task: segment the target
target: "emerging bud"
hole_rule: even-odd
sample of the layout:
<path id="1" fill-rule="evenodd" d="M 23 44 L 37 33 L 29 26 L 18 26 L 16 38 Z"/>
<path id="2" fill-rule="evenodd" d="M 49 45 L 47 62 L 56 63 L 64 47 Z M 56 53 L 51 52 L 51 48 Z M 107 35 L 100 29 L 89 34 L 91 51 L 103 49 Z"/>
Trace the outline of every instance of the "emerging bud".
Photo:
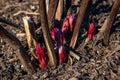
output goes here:
<path id="1" fill-rule="evenodd" d="M 95 33 L 96 29 L 95 23 L 91 23 L 89 26 L 88 33 L 88 38 L 92 40 L 93 40 L 93 37 Z"/>
<path id="2" fill-rule="evenodd" d="M 62 29 L 61 28 L 63 35 L 63 41 L 65 41 L 66 43 L 67 39 L 67 38 L 69 30 L 69 25 L 70 27 L 69 23 L 69 19 L 67 18 L 65 18 L 63 22 Z"/>
<path id="3" fill-rule="evenodd" d="M 36 45 L 36 55 L 38 58 L 39 63 L 40 62 L 41 69 L 45 70 L 47 67 L 47 62 L 46 57 L 43 46 L 39 43 Z"/>
<path id="4" fill-rule="evenodd" d="M 62 32 L 70 30 L 69 29 L 69 19 L 67 18 L 65 18 L 63 22 L 62 28 Z"/>
<path id="5" fill-rule="evenodd" d="M 70 26 L 70 30 L 72 33 L 73 29 L 75 22 L 76 18 L 75 18 L 74 14 L 70 14 L 68 17 Z"/>
<path id="6" fill-rule="evenodd" d="M 57 46 L 58 46 L 63 43 L 63 36 L 61 31 L 57 28 L 53 28 L 52 32 L 51 33 L 52 39 L 56 42 Z"/>
<path id="7" fill-rule="evenodd" d="M 59 64 L 61 64 L 67 62 L 67 54 L 64 46 L 62 44 L 61 47 L 60 45 L 58 49 L 59 57 Z"/>

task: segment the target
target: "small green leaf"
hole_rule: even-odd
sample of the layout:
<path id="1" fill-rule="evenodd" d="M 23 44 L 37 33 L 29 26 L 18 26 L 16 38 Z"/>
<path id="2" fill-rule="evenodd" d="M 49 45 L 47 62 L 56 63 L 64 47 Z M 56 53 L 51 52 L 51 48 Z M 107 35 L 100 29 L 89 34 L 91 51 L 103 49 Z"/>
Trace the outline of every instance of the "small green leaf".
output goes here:
<path id="1" fill-rule="evenodd" d="M 84 33 L 88 31 L 84 28 L 83 31 Z"/>

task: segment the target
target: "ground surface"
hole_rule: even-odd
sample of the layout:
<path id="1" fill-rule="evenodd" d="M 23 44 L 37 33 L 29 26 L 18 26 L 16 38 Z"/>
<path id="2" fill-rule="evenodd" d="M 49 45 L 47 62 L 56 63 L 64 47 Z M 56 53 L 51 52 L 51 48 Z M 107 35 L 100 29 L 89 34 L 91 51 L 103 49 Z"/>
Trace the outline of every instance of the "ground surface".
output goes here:
<path id="1" fill-rule="evenodd" d="M 84 50 L 80 51 L 81 58 L 80 61 L 77 61 L 77 60 L 73 58 L 73 63 L 71 64 L 64 64 L 56 67 L 48 68 L 47 70 L 43 71 L 38 68 L 36 73 L 31 76 L 29 75 L 25 75 L 27 74 L 23 69 L 22 65 L 18 59 L 17 58 L 15 50 L 14 50 L 0 37 L 0 80 L 43 80 L 41 79 L 50 80 L 66 80 L 75 77 L 81 80 L 120 80 L 120 51 L 116 52 L 112 55 L 108 57 L 105 57 L 106 55 L 111 53 L 119 44 L 120 46 L 120 9 L 119 12 L 113 24 L 109 41 L 109 44 L 106 48 L 103 44 L 102 46 L 101 40 L 95 47 L 95 49 L 90 48 L 90 47 L 92 43 L 90 41 L 88 44 L 85 48 Z M 21 10 L 23 11 L 34 12 L 32 11 L 38 12 L 39 7 L 38 2 L 38 0 L 0 0 L 0 17 L 3 17 L 23 26 L 22 18 L 25 14 L 14 15 L 16 13 Z M 94 18 L 97 25 L 97 28 L 100 28 L 105 20 L 105 19 L 109 14 L 110 11 L 113 4 L 113 0 L 93 0 L 92 3 L 92 5 L 88 11 L 90 12 L 90 14 L 86 16 L 82 26 L 86 26 L 91 16 Z M 2 23 L 0 23 L 1 24 L 5 26 L 8 30 L 18 37 L 21 42 L 25 45 L 26 43 L 26 39 L 24 35 L 25 34 L 24 29 L 22 26 L 20 29 L 18 29 L 14 28 Z M 36 21 L 40 20 L 38 16 L 33 16 Z M 35 10 L 31 10 L 31 6 L 35 6 Z M 78 44 L 81 42 L 79 39 Z"/>

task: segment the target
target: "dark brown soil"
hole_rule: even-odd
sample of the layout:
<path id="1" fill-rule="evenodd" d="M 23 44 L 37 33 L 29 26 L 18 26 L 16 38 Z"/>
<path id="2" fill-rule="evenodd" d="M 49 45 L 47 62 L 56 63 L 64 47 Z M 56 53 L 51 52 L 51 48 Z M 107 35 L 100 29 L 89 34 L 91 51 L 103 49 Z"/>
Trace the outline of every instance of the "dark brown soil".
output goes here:
<path id="1" fill-rule="evenodd" d="M 73 59 L 73 63 L 71 64 L 67 63 L 56 67 L 51 67 L 44 71 L 37 67 L 37 72 L 32 75 L 27 75 L 27 72 L 25 71 L 23 66 L 19 60 L 16 55 L 16 50 L 13 50 L 7 42 L 3 41 L 3 40 L 0 36 L 0 80 L 67 80 L 71 78 L 73 79 L 71 80 L 120 80 L 120 51 L 117 51 L 112 55 L 108 57 L 104 57 L 108 54 L 112 53 L 117 46 L 120 45 L 120 11 L 119 9 L 118 13 L 117 17 L 116 17 L 112 27 L 108 46 L 104 46 L 100 40 L 97 45 L 93 48 L 91 48 L 92 44 L 92 41 L 91 41 L 86 45 L 85 49 L 79 52 L 79 54 L 81 57 L 81 58 L 78 62 L 76 59 L 72 58 Z M 39 5 L 38 1 L 40 0 L 0 0 L 0 18 L 5 18 L 9 20 L 22 26 L 22 27 L 18 28 L 20 29 L 14 28 L 6 24 L 0 22 L 1 25 L 4 25 L 4 27 L 16 36 L 22 42 L 25 47 L 27 42 L 26 43 L 25 32 L 23 26 L 22 17 L 26 16 L 26 14 L 21 14 L 14 16 L 17 12 L 21 10 L 22 11 L 35 12 L 39 12 Z M 102 26 L 107 16 L 108 16 L 114 2 L 114 0 L 92 0 L 91 6 L 88 8 L 87 13 L 83 22 L 82 27 L 86 27 L 90 21 L 92 16 L 95 21 L 98 29 Z M 33 16 L 36 22 L 38 22 L 40 17 L 35 15 Z M 78 44 L 79 45 L 82 41 L 80 37 L 79 37 L 77 45 Z M 34 10 L 30 8 L 33 6 L 36 8 Z M 97 34 L 98 30 L 96 33 Z"/>

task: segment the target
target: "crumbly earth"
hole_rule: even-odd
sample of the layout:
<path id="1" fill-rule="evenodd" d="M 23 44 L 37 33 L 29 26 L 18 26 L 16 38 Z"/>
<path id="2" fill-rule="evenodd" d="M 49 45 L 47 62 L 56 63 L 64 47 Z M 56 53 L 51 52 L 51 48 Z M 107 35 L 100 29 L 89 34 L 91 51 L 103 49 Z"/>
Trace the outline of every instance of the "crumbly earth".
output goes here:
<path id="1" fill-rule="evenodd" d="M 114 54 L 107 57 L 104 57 L 108 54 L 112 53 L 117 46 L 120 45 L 120 10 L 119 10 L 112 27 L 110 36 L 109 40 L 109 44 L 108 46 L 104 46 L 101 41 L 101 39 L 98 43 L 94 48 L 91 47 L 93 42 L 91 41 L 86 45 L 85 49 L 81 50 L 80 51 L 78 55 L 82 56 L 78 62 L 76 59 L 72 58 L 72 64 L 68 63 L 63 64 L 56 67 L 50 67 L 46 70 L 42 71 L 39 67 L 35 67 L 37 68 L 37 72 L 32 75 L 27 75 L 27 72 L 25 71 L 23 66 L 17 57 L 16 52 L 16 50 L 13 50 L 11 46 L 0 37 L 0 80 L 69 80 L 67 79 L 76 80 L 120 80 L 120 51 L 115 52 Z M 0 17 L 3 17 L 22 26 L 18 29 L 10 26 L 6 24 L 0 22 L 1 25 L 4 25 L 4 27 L 16 36 L 21 41 L 24 46 L 26 46 L 27 41 L 26 43 L 25 33 L 23 25 L 22 18 L 27 15 L 23 13 L 21 14 L 15 14 L 18 13 L 20 11 L 25 11 L 33 13 L 34 12 L 39 12 L 39 0 L 0 0 Z M 111 9 L 114 2 L 114 0 L 92 0 L 90 7 L 88 9 L 83 22 L 82 27 L 87 27 L 90 21 L 91 17 L 95 20 L 97 28 L 98 29 L 102 26 L 106 18 L 109 14 Z M 37 15 L 35 15 L 33 16 L 36 22 L 40 21 L 39 20 L 39 16 Z M 81 44 L 81 43 L 83 39 L 80 38 L 83 36 L 79 36 L 78 42 L 77 45 Z M 77 3 L 78 6 L 81 3 Z M 80 32 L 84 32 L 82 30 L 82 28 Z M 97 34 L 98 30 L 96 33 Z"/>

